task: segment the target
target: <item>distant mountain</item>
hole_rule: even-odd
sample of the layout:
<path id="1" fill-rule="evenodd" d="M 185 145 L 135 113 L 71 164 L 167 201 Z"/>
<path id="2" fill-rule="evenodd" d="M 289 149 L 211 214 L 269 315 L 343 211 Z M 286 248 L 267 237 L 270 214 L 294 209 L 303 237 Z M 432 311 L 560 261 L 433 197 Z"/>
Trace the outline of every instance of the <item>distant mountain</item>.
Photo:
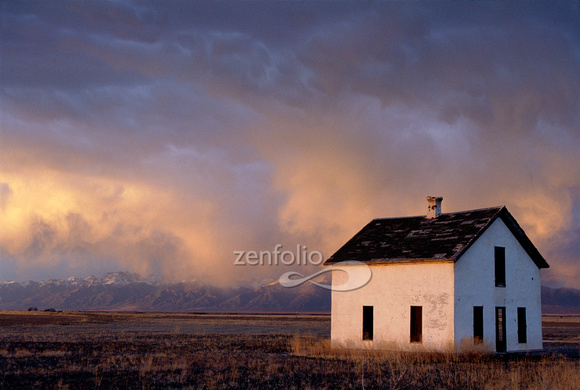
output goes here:
<path id="1" fill-rule="evenodd" d="M 144 278 L 137 274 L 126 272 L 114 272 L 106 274 L 99 278 L 93 276 L 83 279 L 72 277 L 65 279 L 54 279 L 39 282 L 29 281 L 24 283 L 6 282 L 0 284 L 0 310 L 25 310 L 29 308 L 67 310 L 169 311 L 246 312 L 330 312 L 330 291 L 307 283 L 294 288 L 284 288 L 276 282 L 259 287 L 220 288 L 195 282 L 164 283 L 154 278 Z"/>
<path id="2" fill-rule="evenodd" d="M 542 287 L 542 312 L 545 314 L 573 314 L 580 315 L 580 290 L 571 288 L 558 288 L 558 289 L 546 287 Z"/>
<path id="3" fill-rule="evenodd" d="M 98 278 L 94 276 L 83 279 L 72 277 L 65 279 L 52 279 L 47 281 L 9 282 L 0 283 L 0 310 L 25 310 L 30 307 L 41 309 L 54 308 L 58 310 L 105 310 L 128 311 L 192 311 L 215 312 L 330 312 L 330 291 L 307 283 L 294 288 L 285 288 L 275 281 L 264 282 L 262 286 L 254 287 L 221 288 L 197 282 L 180 282 L 166 283 L 152 277 L 144 278 L 135 273 L 125 272 L 111 272 Z M 544 314 L 580 314 L 580 290 L 568 288 L 555 288 L 542 287 L 542 310 Z"/>

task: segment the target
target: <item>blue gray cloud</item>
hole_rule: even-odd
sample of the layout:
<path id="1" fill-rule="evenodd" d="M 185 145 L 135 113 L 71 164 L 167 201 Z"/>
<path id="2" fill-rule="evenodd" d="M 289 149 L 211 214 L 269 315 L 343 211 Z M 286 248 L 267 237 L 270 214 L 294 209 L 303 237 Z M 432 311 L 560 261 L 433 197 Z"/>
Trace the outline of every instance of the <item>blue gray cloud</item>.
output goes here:
<path id="1" fill-rule="evenodd" d="M 233 250 L 271 250 L 278 242 L 292 249 L 297 243 L 329 255 L 371 218 L 423 213 L 425 195 L 444 195 L 444 209 L 450 211 L 506 204 L 553 266 L 543 276 L 547 284 L 577 286 L 580 275 L 575 249 L 579 244 L 580 48 L 579 5 L 571 2 L 529 3 L 391 3 L 150 1 L 146 2 L 3 2 L 1 20 L 0 214 L 6 222 L 0 229 L 0 279 L 46 278 L 114 271 L 119 268 L 177 278 L 198 278 L 221 283 L 236 283 L 255 278 L 280 276 L 281 269 L 233 267 Z"/>

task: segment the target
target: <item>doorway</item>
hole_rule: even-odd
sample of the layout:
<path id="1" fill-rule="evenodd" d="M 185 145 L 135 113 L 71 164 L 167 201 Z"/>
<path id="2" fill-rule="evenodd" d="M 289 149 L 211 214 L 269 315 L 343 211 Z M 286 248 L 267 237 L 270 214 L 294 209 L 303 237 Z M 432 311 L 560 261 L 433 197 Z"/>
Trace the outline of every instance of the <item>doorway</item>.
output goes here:
<path id="1" fill-rule="evenodd" d="M 505 314 L 505 307 L 496 307 L 496 352 L 506 352 L 506 330 L 505 323 L 506 325 Z"/>
<path id="2" fill-rule="evenodd" d="M 420 344 L 422 341 L 422 306 L 411 306 L 410 327 L 410 339 L 411 343 L 415 342 Z"/>

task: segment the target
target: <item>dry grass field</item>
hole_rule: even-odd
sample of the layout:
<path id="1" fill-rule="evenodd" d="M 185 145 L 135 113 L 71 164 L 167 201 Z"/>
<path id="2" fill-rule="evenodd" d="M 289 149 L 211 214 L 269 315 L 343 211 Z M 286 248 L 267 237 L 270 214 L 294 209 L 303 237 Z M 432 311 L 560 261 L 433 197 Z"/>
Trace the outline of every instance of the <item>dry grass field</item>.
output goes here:
<path id="1" fill-rule="evenodd" d="M 219 388 L 372 389 L 578 389 L 580 381 L 580 317 L 545 317 L 544 325 L 545 353 L 531 355 L 491 355 L 480 352 L 462 354 L 375 352 L 356 352 L 329 349 L 330 317 L 325 315 L 241 315 L 138 313 L 90 313 L 0 312 L 0 388 L 104 388 L 127 388 L 144 389 Z"/>

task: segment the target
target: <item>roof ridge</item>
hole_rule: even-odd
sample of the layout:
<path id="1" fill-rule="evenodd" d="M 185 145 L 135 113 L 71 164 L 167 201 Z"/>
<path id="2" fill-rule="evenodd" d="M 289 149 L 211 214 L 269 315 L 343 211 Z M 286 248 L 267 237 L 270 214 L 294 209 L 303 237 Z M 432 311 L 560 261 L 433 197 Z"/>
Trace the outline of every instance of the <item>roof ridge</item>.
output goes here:
<path id="1" fill-rule="evenodd" d="M 507 207 L 505 205 L 501 205 L 501 206 L 490 207 L 474 209 L 460 211 L 450 212 L 443 212 L 439 215 L 445 215 L 458 214 L 474 212 L 479 211 L 485 211 L 495 209 L 500 210 Z M 394 219 L 404 219 L 421 218 L 425 218 L 426 215 L 416 215 L 414 216 L 389 217 L 387 217 L 375 218 L 370 221 L 374 221 Z"/>

